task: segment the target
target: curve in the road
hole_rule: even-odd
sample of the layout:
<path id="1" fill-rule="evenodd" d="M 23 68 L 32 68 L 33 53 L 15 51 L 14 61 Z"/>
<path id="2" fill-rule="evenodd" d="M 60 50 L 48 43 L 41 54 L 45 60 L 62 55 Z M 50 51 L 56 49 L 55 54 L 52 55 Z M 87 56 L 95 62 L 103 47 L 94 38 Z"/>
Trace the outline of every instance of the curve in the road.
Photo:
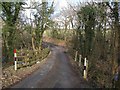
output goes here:
<path id="1" fill-rule="evenodd" d="M 63 48 L 59 46 L 54 46 L 53 48 L 52 46 L 52 51 L 50 57 L 49 55 L 48 59 L 45 64 L 43 64 L 42 68 L 39 69 L 35 72 L 23 80 L 19 83 L 13 86 L 12 88 L 86 88 L 90 86 L 83 84 L 83 80 L 82 79 L 72 68 L 71 64 L 70 64 L 68 56 L 64 53 L 64 48 Z"/>

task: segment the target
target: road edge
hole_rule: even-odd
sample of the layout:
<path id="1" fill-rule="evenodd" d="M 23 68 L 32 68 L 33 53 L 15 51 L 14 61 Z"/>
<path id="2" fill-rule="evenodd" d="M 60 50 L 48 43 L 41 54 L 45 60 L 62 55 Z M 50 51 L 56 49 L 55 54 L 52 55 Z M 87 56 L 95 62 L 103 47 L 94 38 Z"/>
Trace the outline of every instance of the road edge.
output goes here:
<path id="1" fill-rule="evenodd" d="M 46 58 L 43 59 L 39 62 L 41 63 L 37 63 L 37 62 L 32 66 L 36 66 L 35 68 L 29 72 L 25 74 L 23 74 L 21 78 L 9 85 L 5 87 L 0 88 L 3 90 L 11 87 L 20 82 L 24 79 L 32 74 L 39 69 L 41 64 L 43 64 L 47 61 L 49 56 L 50 56 L 52 51 L 50 49 L 50 51 Z M 16 77 L 20 78 L 17 76 L 16 76 Z M 39 65 L 37 66 L 35 65 Z M 27 68 L 27 67 L 26 66 L 26 68 Z"/>

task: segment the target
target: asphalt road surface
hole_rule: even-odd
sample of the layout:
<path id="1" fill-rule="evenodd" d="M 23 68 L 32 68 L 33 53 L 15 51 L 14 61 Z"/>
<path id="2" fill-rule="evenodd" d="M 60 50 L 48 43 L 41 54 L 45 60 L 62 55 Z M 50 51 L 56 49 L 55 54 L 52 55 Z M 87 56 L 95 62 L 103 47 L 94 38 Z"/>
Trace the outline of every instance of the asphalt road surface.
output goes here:
<path id="1" fill-rule="evenodd" d="M 66 53 L 64 53 L 64 48 L 59 46 L 54 46 L 52 47 L 51 48 L 51 53 L 46 61 L 46 63 L 41 66 L 43 67 L 39 69 L 35 72 L 29 76 L 24 79 L 20 82 L 13 86 L 11 87 L 14 88 L 86 88 L 90 86 L 85 85 L 83 82 L 82 77 L 75 72 L 72 68 L 73 68 L 69 61 L 69 59 Z"/>

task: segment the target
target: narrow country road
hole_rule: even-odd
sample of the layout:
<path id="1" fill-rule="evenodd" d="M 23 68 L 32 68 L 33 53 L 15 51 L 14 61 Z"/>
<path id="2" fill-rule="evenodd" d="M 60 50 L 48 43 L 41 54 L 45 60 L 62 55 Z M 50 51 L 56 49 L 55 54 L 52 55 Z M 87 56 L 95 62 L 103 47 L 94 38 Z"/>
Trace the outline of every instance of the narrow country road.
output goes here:
<path id="1" fill-rule="evenodd" d="M 52 46 L 51 49 L 51 53 L 48 58 L 47 57 L 46 63 L 41 66 L 43 68 L 40 68 L 35 72 L 23 80 L 12 87 L 13 88 L 87 88 L 88 86 L 83 83 L 82 77 L 79 76 L 72 68 L 73 68 L 70 63 L 69 60 L 69 59 L 66 53 L 64 53 L 64 48 L 63 48 L 59 46 Z"/>

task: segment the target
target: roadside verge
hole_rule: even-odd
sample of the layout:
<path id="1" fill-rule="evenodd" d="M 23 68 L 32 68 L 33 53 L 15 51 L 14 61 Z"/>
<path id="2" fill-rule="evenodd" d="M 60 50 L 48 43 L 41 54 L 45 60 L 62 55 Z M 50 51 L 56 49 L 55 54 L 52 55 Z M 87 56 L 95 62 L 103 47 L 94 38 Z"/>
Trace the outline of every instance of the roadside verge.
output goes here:
<path id="1" fill-rule="evenodd" d="M 29 67 L 21 68 L 16 71 L 14 70 L 14 66 L 11 66 L 5 69 L 4 69 L 2 74 L 3 74 L 1 79 L 0 77 L 0 79 L 2 82 L 2 87 L 3 89 L 6 88 L 13 86 L 15 84 L 16 84 L 25 78 L 29 75 L 30 75 L 40 68 L 40 67 L 42 64 L 46 64 L 45 63 L 48 59 L 47 58 L 51 55 L 51 51 L 50 51 L 46 58 L 45 58 L 42 60 L 38 62 L 35 62 L 37 63 Z"/>

